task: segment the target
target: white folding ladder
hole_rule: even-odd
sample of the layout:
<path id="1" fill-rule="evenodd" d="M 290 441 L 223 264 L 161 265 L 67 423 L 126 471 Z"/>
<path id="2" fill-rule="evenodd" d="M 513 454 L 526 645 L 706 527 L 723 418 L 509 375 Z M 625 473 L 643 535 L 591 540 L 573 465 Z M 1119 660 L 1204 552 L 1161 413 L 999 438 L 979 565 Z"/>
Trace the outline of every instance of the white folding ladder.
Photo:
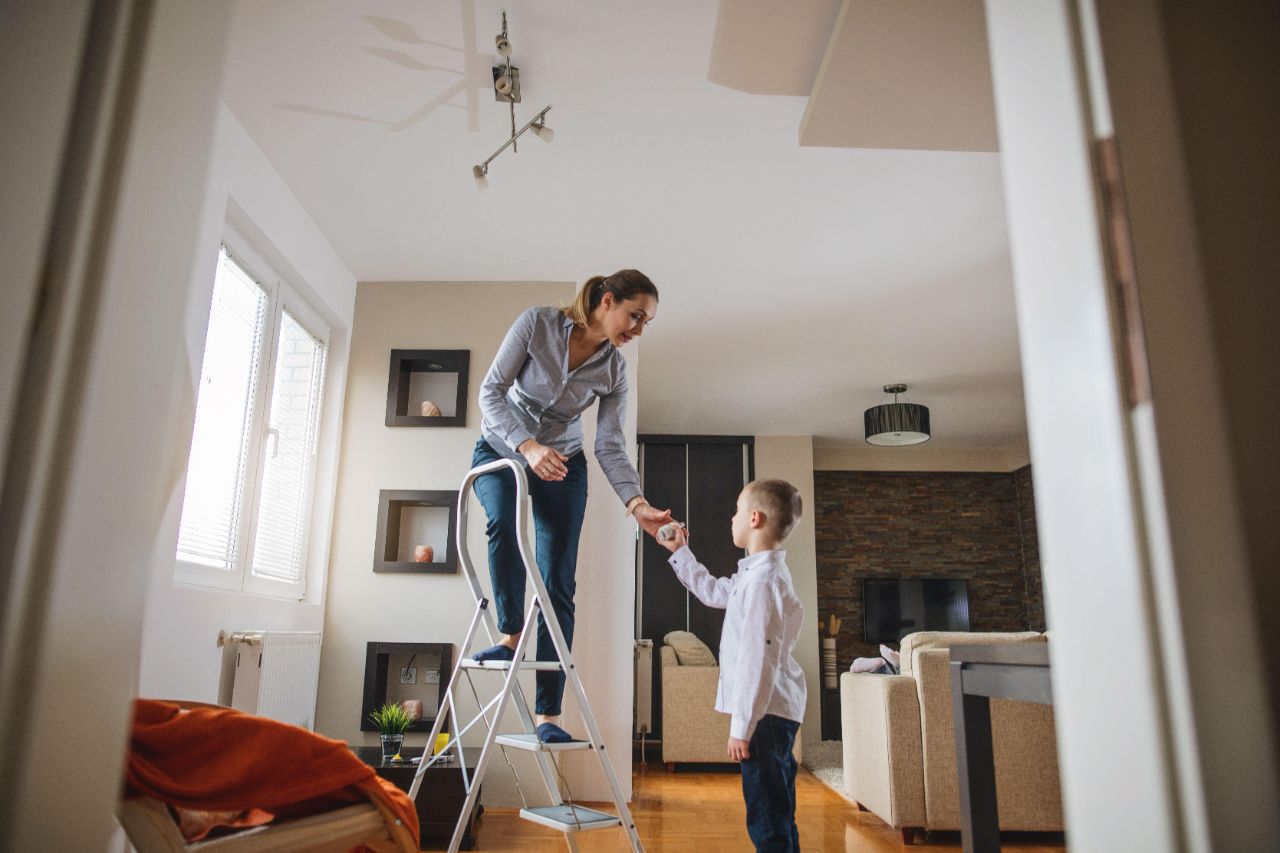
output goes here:
<path id="1" fill-rule="evenodd" d="M 521 808 L 520 817 L 564 832 L 569 851 L 577 852 L 575 835 L 582 831 L 620 827 L 627 832 L 633 852 L 643 853 L 643 847 L 590 707 L 553 607 L 543 605 L 550 600 L 526 534 L 529 509 L 528 484 L 524 468 L 514 460 L 503 459 L 470 469 L 458 493 L 456 540 L 460 564 L 477 604 L 420 764 L 408 794 L 415 801 L 426 769 L 455 753 L 467 794 L 448 851 L 458 852 L 495 746 L 533 752 L 551 800 L 551 806 Z M 469 557 L 466 534 L 469 492 L 478 476 L 510 469 L 516 477 L 517 541 L 527 577 L 534 591 L 512 661 L 475 661 L 470 658 L 471 645 L 482 624 L 492 644 L 498 641 L 497 624 Z M 530 670 L 564 671 L 566 683 L 575 693 L 589 739 L 560 743 L 541 743 L 518 679 L 520 672 Z M 609 783 L 617 815 L 565 802 L 556 779 L 560 776 L 554 753 L 587 749 L 594 752 Z M 456 718 L 455 692 L 460 674 L 466 677 L 474 693 L 473 672 L 505 672 L 500 692 L 480 708 L 475 718 L 462 726 Z M 524 661 L 524 655 L 536 630 L 534 619 L 540 612 L 558 655 L 558 661 Z M 478 762 L 469 776 L 460 743 L 464 734 L 483 720 L 486 730 Z M 498 734 L 498 726 L 512 698 L 524 731 L 514 734 Z M 434 756 L 430 754 L 448 714 L 455 713 L 454 728 L 444 748 Z"/>

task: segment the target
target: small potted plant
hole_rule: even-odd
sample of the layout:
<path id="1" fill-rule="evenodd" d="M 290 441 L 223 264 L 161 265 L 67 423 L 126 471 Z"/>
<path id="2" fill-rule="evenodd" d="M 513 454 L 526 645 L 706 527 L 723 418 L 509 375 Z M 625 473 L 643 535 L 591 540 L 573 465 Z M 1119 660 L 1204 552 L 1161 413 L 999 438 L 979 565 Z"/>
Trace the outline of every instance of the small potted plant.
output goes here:
<path id="1" fill-rule="evenodd" d="M 386 703 L 368 715 L 370 719 L 378 729 L 380 733 L 383 761 L 400 760 L 400 752 L 405 732 L 413 722 L 411 715 L 399 703 Z"/>

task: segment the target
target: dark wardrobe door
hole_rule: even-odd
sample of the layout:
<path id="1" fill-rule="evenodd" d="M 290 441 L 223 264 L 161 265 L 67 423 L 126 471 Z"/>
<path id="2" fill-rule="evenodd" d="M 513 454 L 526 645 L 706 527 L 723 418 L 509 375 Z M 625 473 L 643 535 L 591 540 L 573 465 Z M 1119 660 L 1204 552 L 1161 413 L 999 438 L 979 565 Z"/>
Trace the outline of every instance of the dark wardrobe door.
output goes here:
<path id="1" fill-rule="evenodd" d="M 653 684 L 652 694 L 653 733 L 659 737 L 662 730 L 660 666 L 657 653 L 664 635 L 671 631 L 684 630 L 687 623 L 686 592 L 668 562 L 669 552 L 647 535 L 642 533 L 640 594 L 641 608 L 640 638 L 648 638 L 654 641 Z M 687 515 L 686 492 L 686 446 L 682 444 L 655 444 L 642 444 L 642 465 L 645 496 L 652 506 L 671 510 L 674 518 L 683 519 Z"/>
<path id="2" fill-rule="evenodd" d="M 689 507 L 687 518 L 690 534 L 690 548 L 713 576 L 728 577 L 736 572 L 738 562 L 745 552 L 732 543 L 731 519 L 736 509 L 736 499 L 744 483 L 744 452 L 742 444 L 690 444 L 688 469 Z M 710 646 L 719 659 L 719 644 L 725 610 L 707 607 L 690 594 L 689 599 L 689 630 Z"/>
<path id="3" fill-rule="evenodd" d="M 733 545 L 730 522 L 740 490 L 753 474 L 752 439 L 747 437 L 645 435 L 640 437 L 642 470 L 645 496 L 653 506 L 671 509 L 674 517 L 687 523 L 690 533 L 690 548 L 714 576 L 725 577 L 733 574 L 744 552 Z M 705 606 L 681 586 L 668 562 L 670 554 L 648 536 L 642 536 L 639 637 L 651 639 L 660 648 L 664 636 L 673 630 L 688 630 L 702 639 L 717 655 L 724 611 Z M 662 737 L 660 667 L 655 647 L 653 702 L 654 733 Z"/>

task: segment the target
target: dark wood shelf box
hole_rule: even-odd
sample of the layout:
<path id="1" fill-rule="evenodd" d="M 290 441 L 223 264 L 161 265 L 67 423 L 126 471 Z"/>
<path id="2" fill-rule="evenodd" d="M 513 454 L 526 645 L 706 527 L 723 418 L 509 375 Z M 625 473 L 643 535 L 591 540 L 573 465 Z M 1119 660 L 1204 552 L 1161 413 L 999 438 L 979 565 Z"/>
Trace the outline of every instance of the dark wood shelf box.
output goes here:
<path id="1" fill-rule="evenodd" d="M 448 845 L 467 796 L 460 764 L 455 760 L 447 763 L 437 763 L 426 770 L 415 804 L 419 819 L 421 840 L 420 849 L 438 849 Z M 418 765 L 411 762 L 389 763 L 382 760 L 380 747 L 352 747 L 354 753 L 365 763 L 373 767 L 376 773 L 407 793 L 412 784 Z M 461 840 L 460 849 L 466 851 L 473 849 L 476 842 L 477 827 L 475 821 L 484 810 L 482 803 L 477 801 Z M 479 761 L 480 749 L 463 747 L 463 757 L 469 774 Z M 402 747 L 401 754 L 406 758 L 418 757 L 426 751 L 422 747 Z"/>
<path id="2" fill-rule="evenodd" d="M 417 350 L 395 349 L 391 351 L 385 424 L 390 427 L 465 427 L 468 389 L 469 350 Z M 442 414 L 435 416 L 422 416 L 422 403 L 428 400 L 436 404 Z"/>
<path id="3" fill-rule="evenodd" d="M 444 643 L 367 642 L 365 673 L 360 725 L 361 731 L 377 731 L 377 727 L 369 720 L 369 714 L 385 703 L 399 703 L 410 699 L 423 701 L 422 716 L 411 725 L 408 731 L 430 733 L 452 671 L 453 645 Z M 443 731 L 449 731 L 447 718 Z"/>
<path id="4" fill-rule="evenodd" d="M 380 490 L 373 571 L 380 573 L 457 573 L 456 527 L 458 491 Z M 415 547 L 428 544 L 434 551 L 432 562 L 417 562 L 414 558 Z"/>

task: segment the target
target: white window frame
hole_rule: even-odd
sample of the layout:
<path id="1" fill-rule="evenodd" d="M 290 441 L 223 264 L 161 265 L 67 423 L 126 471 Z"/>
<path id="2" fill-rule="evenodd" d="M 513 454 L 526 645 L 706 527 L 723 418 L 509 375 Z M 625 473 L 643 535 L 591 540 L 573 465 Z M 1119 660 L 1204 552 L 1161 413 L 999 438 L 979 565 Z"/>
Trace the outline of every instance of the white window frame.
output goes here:
<path id="1" fill-rule="evenodd" d="M 259 504 L 261 497 L 268 429 L 271 419 L 270 404 L 276 366 L 276 353 L 284 311 L 324 345 L 326 362 L 330 356 L 330 328 L 321 315 L 238 231 L 227 224 L 220 247 L 262 288 L 267 300 L 266 312 L 268 319 L 258 353 L 259 367 L 254 394 L 247 462 L 242 487 L 245 503 L 231 570 L 223 570 L 175 558 L 175 583 L 299 601 L 304 600 L 310 571 L 309 552 L 315 515 L 315 495 L 319 448 L 322 442 L 318 435 L 305 489 L 306 503 L 302 513 L 307 522 L 302 536 L 301 575 L 297 582 L 256 575 L 250 570 L 253 544 L 256 540 Z M 321 399 L 317 429 L 322 428 L 329 365 L 326 364 L 320 387 Z"/>

